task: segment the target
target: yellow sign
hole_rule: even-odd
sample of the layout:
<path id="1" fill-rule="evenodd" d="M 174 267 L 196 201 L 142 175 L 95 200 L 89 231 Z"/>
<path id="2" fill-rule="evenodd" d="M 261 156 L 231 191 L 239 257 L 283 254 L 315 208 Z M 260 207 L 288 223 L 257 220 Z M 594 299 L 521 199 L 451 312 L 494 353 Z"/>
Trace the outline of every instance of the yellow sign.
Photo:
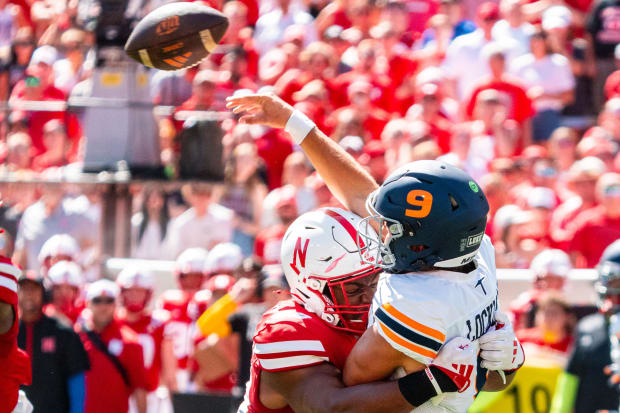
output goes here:
<path id="1" fill-rule="evenodd" d="M 111 87 L 118 86 L 121 84 L 122 80 L 122 74 L 118 72 L 105 72 L 101 74 L 101 83 L 105 86 Z"/>
<path id="2" fill-rule="evenodd" d="M 478 396 L 473 404 L 467 413 L 546 413 L 550 412 L 552 401 L 557 379 L 562 372 L 561 368 L 553 367 L 537 367 L 525 365 L 519 371 L 512 384 L 505 390 L 501 392 L 481 392 Z"/>

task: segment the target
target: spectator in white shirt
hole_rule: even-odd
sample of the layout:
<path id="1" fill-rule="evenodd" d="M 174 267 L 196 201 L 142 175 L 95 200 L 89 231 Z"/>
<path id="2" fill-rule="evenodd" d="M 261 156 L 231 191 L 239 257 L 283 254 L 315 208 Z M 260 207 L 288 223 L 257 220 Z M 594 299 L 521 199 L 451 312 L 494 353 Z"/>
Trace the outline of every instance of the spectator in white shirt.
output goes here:
<path id="1" fill-rule="evenodd" d="M 453 81 L 456 81 L 456 87 L 455 94 L 458 99 L 462 99 L 467 96 L 475 84 L 482 78 L 489 74 L 489 69 L 485 59 L 482 58 L 481 51 L 485 45 L 492 41 L 492 28 L 499 18 L 499 8 L 495 3 L 489 2 L 485 2 L 478 7 L 476 23 L 478 27 L 474 32 L 464 35 L 458 37 L 448 46 L 445 59 L 442 66 L 443 71 L 447 76 L 451 76 Z"/>
<path id="2" fill-rule="evenodd" d="M 166 234 L 169 221 L 169 214 L 166 195 L 164 191 L 154 188 L 146 188 L 143 195 L 143 200 L 140 212 L 133 215 L 131 220 L 133 244 L 131 254 L 133 258 L 146 259 L 161 259 L 163 252 L 162 247 Z"/>
<path id="3" fill-rule="evenodd" d="M 289 26 L 296 25 L 303 26 L 304 38 L 304 44 L 305 46 L 317 40 L 317 35 L 316 30 L 312 16 L 305 11 L 291 8 L 291 0 L 278 0 L 277 5 L 274 9 L 260 16 L 257 22 L 254 37 L 256 41 L 255 44 L 260 54 L 263 55 L 268 51 L 273 49 L 279 45 L 283 39 L 285 31 Z"/>
<path id="4" fill-rule="evenodd" d="M 60 49 L 64 54 L 64 58 L 56 61 L 53 66 L 54 76 L 54 86 L 69 95 L 75 85 L 86 78 L 88 74 L 84 64 L 85 57 L 84 53 L 85 41 L 85 33 L 81 30 L 72 28 L 67 30 L 61 35 L 60 42 Z"/>
<path id="5" fill-rule="evenodd" d="M 70 204 L 65 196 L 65 190 L 62 184 L 46 183 L 38 186 L 38 189 L 42 195 L 39 200 L 25 210 L 19 224 L 13 261 L 25 269 L 39 270 L 40 266 L 38 257 L 42 247 L 49 238 L 56 234 L 68 234 L 76 239 L 82 251 L 94 245 L 98 234 L 98 228 L 94 221 L 85 214 L 70 207 Z"/>
<path id="6" fill-rule="evenodd" d="M 493 28 L 492 33 L 493 39 L 500 42 L 507 41 L 514 42 L 515 46 L 513 51 L 513 55 L 508 56 L 509 60 L 525 54 L 529 53 L 530 49 L 530 38 L 534 31 L 534 27 L 525 21 L 522 9 L 522 2 L 519 0 L 502 0 L 500 4 L 500 12 L 503 18 L 496 23 Z"/>
<path id="7" fill-rule="evenodd" d="M 183 250 L 194 247 L 210 249 L 217 243 L 230 241 L 232 237 L 234 212 L 229 209 L 215 203 L 212 199 L 212 185 L 205 183 L 186 184 L 182 189 L 183 196 L 191 207 L 179 216 L 170 221 L 164 243 L 164 250 L 169 259 L 175 259 Z"/>
<path id="8" fill-rule="evenodd" d="M 525 85 L 528 90 L 528 96 L 534 100 L 534 106 L 537 112 L 532 122 L 533 132 L 533 139 L 538 142 L 547 140 L 555 129 L 560 126 L 561 118 L 560 112 L 565 106 L 573 101 L 574 95 L 575 80 L 568 59 L 560 54 L 551 53 L 547 41 L 547 34 L 542 30 L 538 30 L 531 36 L 531 53 L 520 57 L 514 61 L 511 70 Z"/>

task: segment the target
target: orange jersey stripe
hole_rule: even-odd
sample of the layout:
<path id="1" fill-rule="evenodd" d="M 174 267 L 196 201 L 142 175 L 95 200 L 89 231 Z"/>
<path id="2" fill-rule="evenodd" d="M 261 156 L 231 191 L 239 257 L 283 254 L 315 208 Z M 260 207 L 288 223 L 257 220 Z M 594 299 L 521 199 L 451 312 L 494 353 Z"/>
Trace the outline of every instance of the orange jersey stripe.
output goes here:
<path id="1" fill-rule="evenodd" d="M 400 345 L 410 350 L 423 356 L 428 357 L 433 359 L 436 357 L 437 353 L 427 349 L 421 347 L 414 344 L 403 339 L 399 336 L 394 333 L 382 323 L 380 321 L 379 324 L 382 330 L 391 340 Z"/>
<path id="2" fill-rule="evenodd" d="M 404 314 L 399 311 L 388 303 L 387 303 L 382 306 L 389 314 L 411 329 L 420 332 L 436 339 L 444 343 L 446 338 L 444 333 L 424 325 L 410 318 Z"/>

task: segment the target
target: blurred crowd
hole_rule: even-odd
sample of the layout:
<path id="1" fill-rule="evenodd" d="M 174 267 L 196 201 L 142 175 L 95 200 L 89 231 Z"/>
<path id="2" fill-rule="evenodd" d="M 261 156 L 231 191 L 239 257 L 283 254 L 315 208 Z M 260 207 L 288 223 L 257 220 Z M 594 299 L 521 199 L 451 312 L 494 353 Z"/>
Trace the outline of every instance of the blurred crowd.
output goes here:
<path id="1" fill-rule="evenodd" d="M 216 52 L 197 67 L 178 72 L 148 72 L 152 104 L 176 107 L 171 115 L 156 115 L 161 165 L 178 172 L 181 149 L 179 135 L 194 124 L 175 115 L 185 111 L 223 111 L 227 95 L 271 91 L 307 114 L 381 183 L 397 167 L 414 160 L 441 159 L 467 170 L 482 187 L 491 205 L 487 230 L 495 245 L 497 267 L 531 269 L 537 282 L 513 307 L 516 324 L 524 329 L 522 341 L 554 343 L 554 349 L 566 353 L 574 320 L 562 296 L 538 294 L 560 288 L 568 268 L 594 268 L 606 247 L 620 237 L 620 7 L 617 0 L 501 0 L 495 3 L 478 0 L 265 0 L 205 1 L 224 12 L 231 24 Z M 240 371 L 237 356 L 261 311 L 286 295 L 273 293 L 286 288 L 278 265 L 281 240 L 288 225 L 301 213 L 338 203 L 303 154 L 284 132 L 238 123 L 233 116 L 221 121 L 224 174 L 223 183 L 132 184 L 131 258 L 174 261 L 178 288 L 154 298 L 151 276 L 133 269 L 117 286 L 94 283 L 103 275 L 101 245 L 103 191 L 100 186 L 64 184 L 63 178 L 82 167 L 85 141 L 83 119 L 62 105 L 69 97 L 82 94 L 97 66 L 95 35 L 79 16 L 82 9 L 96 7 L 91 0 L 0 0 L 0 99 L 6 103 L 0 118 L 0 173 L 12 179 L 0 184 L 4 204 L 0 208 L 0 250 L 30 274 L 22 282 L 45 287 L 40 310 L 76 323 L 83 314 L 105 320 L 115 311 L 102 310 L 103 297 L 119 298 L 117 323 L 134 323 L 147 315 L 163 325 L 157 347 L 162 380 L 171 390 L 203 389 L 230 392 Z M 132 2 L 142 15 L 169 1 Z M 54 182 L 45 184 L 23 184 L 20 179 Z M 31 102 L 45 102 L 47 111 L 37 110 Z M 196 331 L 195 323 L 206 308 L 208 312 Z"/>

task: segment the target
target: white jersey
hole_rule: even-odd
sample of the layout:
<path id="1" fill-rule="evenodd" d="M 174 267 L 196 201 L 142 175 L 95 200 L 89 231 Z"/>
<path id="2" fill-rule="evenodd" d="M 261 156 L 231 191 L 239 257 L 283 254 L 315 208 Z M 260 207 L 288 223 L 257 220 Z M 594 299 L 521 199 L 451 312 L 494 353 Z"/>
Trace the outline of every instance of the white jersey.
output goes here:
<path id="1" fill-rule="evenodd" d="M 370 323 L 376 325 L 379 332 L 388 343 L 408 356 L 426 365 L 430 364 L 444 343 L 457 336 L 466 337 L 474 343 L 476 352 L 478 352 L 478 339 L 494 324 L 495 314 L 498 309 L 498 296 L 494 249 L 489 238 L 485 235 L 475 259 L 478 268 L 468 274 L 450 271 L 437 271 L 421 273 L 397 274 L 382 274 L 378 284 L 378 288 L 373 300 Z M 424 404 L 438 404 L 438 411 L 465 412 L 472 403 L 477 392 L 476 384 L 476 369 L 471 376 L 472 385 L 462 393 L 452 393 L 440 396 Z"/>

